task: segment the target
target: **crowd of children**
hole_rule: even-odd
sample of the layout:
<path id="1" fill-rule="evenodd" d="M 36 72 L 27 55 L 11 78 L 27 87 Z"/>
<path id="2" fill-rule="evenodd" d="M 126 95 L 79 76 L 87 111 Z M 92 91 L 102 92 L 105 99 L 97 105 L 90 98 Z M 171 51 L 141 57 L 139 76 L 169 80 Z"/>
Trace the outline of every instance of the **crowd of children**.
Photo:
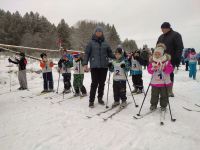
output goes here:
<path id="1" fill-rule="evenodd" d="M 131 93 L 139 94 L 143 93 L 143 89 L 142 68 L 144 61 L 141 56 L 139 50 L 131 53 L 127 56 L 123 49 L 119 46 L 115 51 L 115 58 L 108 65 L 109 71 L 113 73 L 113 93 L 114 101 L 112 107 L 120 106 L 120 99 L 121 101 L 121 107 L 125 107 L 127 103 L 126 88 L 128 74 L 129 70 L 131 75 L 134 89 Z M 170 55 L 164 53 L 166 48 L 164 44 L 160 43 L 156 47 L 153 53 L 148 62 L 148 66 L 147 70 L 152 76 L 150 84 L 152 86 L 151 91 L 150 110 L 155 110 L 160 99 L 161 110 L 165 110 L 168 103 L 168 88 L 173 84 L 170 79 L 170 74 L 174 69 L 170 61 Z M 63 77 L 64 88 L 63 93 L 70 93 L 74 88 L 74 96 L 87 96 L 87 92 L 85 86 L 83 85 L 84 75 L 83 61 L 84 57 L 83 53 L 76 52 L 70 53 L 66 50 L 61 50 L 61 57 L 58 63 L 58 71 Z M 49 92 L 54 92 L 54 86 L 52 69 L 54 65 L 53 61 L 48 58 L 46 53 L 42 53 L 41 56 L 40 66 L 42 71 L 43 81 L 43 89 L 42 93 Z M 20 53 L 19 58 L 15 58 L 15 60 L 8 58 L 9 62 L 13 63 L 18 65 L 19 69 L 18 77 L 20 86 L 18 90 L 23 90 L 27 89 L 26 67 L 27 61 L 24 53 Z M 188 64 L 190 78 L 196 79 L 197 65 L 200 55 L 196 54 L 195 49 L 190 49 L 188 53 L 183 56 L 185 58 L 186 66 L 186 71 Z M 71 83 L 71 72 L 73 68 L 73 89 Z"/>

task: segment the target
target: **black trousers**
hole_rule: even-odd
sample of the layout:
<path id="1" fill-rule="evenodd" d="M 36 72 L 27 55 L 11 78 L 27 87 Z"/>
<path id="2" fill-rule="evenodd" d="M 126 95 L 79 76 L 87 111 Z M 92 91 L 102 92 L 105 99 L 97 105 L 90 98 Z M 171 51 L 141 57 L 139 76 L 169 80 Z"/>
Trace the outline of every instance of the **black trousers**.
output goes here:
<path id="1" fill-rule="evenodd" d="M 98 99 L 102 99 L 104 93 L 104 89 L 107 73 L 108 69 L 106 68 L 91 68 L 91 76 L 92 80 L 90 92 L 90 100 L 88 101 L 93 102 L 94 102 L 97 88 L 98 88 Z"/>
<path id="2" fill-rule="evenodd" d="M 64 88 L 65 90 L 69 90 L 71 87 L 71 73 L 63 73 L 62 76 L 63 76 Z"/>
<path id="3" fill-rule="evenodd" d="M 127 100 L 126 93 L 126 81 L 113 81 L 113 86 L 114 100 L 115 102 L 119 102 L 121 98 L 122 101 L 126 101 Z"/>
<path id="4" fill-rule="evenodd" d="M 143 89 L 143 85 L 142 74 L 137 74 L 139 75 L 132 75 L 132 78 L 133 84 L 135 87 L 136 88 L 142 90 Z"/>
<path id="5" fill-rule="evenodd" d="M 44 86 L 44 90 L 48 90 L 51 89 L 51 91 L 54 87 L 53 86 L 53 77 L 52 72 L 45 72 L 47 73 L 43 73 L 43 77 L 44 83 L 43 88 Z"/>
<path id="6" fill-rule="evenodd" d="M 189 65 L 189 61 L 186 61 L 185 64 L 186 67 L 185 70 L 188 71 Z"/>

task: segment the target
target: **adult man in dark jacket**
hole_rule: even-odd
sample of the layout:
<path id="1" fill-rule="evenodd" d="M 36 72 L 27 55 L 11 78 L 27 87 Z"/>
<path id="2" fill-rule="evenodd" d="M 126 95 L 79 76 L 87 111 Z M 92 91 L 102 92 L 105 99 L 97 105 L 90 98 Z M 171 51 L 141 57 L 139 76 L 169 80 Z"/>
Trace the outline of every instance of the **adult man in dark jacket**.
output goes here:
<path id="1" fill-rule="evenodd" d="M 98 86 L 98 100 L 99 104 L 104 105 L 104 101 L 102 99 L 104 92 L 105 81 L 106 79 L 108 68 L 108 64 L 109 58 L 115 58 L 114 54 L 113 54 L 111 49 L 109 45 L 105 40 L 103 33 L 103 29 L 101 27 L 97 27 L 95 30 L 95 32 L 92 37 L 92 39 L 88 44 L 86 47 L 84 61 L 83 60 L 84 69 L 85 71 L 89 71 L 88 66 L 88 61 L 90 61 L 91 75 L 92 81 L 91 85 L 89 103 L 89 107 L 93 108 L 94 106 L 94 102 L 97 88 Z"/>
<path id="2" fill-rule="evenodd" d="M 177 67 L 179 67 L 181 61 L 182 51 L 184 47 L 183 46 L 182 38 L 180 34 L 177 32 L 173 31 L 170 24 L 168 22 L 164 22 L 161 26 L 161 29 L 163 33 L 158 39 L 157 44 L 160 43 L 164 43 L 166 46 L 166 50 L 165 52 L 171 55 L 171 62 L 174 68 Z M 174 95 L 171 87 L 169 90 L 169 96 L 174 97 Z M 171 73 L 170 76 L 172 82 L 174 82 L 174 73 Z"/>

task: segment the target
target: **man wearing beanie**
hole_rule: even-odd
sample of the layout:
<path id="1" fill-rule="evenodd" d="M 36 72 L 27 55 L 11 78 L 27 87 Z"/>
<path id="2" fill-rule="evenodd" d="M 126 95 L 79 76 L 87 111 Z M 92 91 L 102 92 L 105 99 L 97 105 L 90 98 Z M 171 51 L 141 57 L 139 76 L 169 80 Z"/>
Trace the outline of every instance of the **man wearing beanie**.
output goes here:
<path id="1" fill-rule="evenodd" d="M 89 107 L 93 108 L 94 106 L 94 102 L 97 88 L 98 86 L 98 103 L 102 105 L 104 105 L 104 101 L 101 99 L 103 98 L 105 82 L 107 74 L 108 68 L 108 64 L 109 58 L 115 58 L 114 54 L 113 54 L 111 49 L 109 45 L 105 40 L 102 27 L 97 27 L 92 37 L 92 39 L 88 44 L 86 47 L 85 51 L 85 55 L 83 63 L 84 67 L 84 69 L 87 73 L 89 71 L 88 66 L 88 61 L 90 61 L 91 75 L 92 80 L 90 92 L 89 103 Z"/>
<path id="2" fill-rule="evenodd" d="M 161 25 L 161 29 L 163 33 L 158 39 L 157 44 L 160 43 L 164 43 L 166 46 L 165 54 L 166 53 L 171 55 L 171 62 L 174 68 L 177 67 L 179 67 L 181 61 L 182 51 L 184 47 L 183 48 L 183 43 L 181 35 L 177 32 L 173 31 L 173 29 L 171 27 L 170 23 L 166 22 L 165 22 Z M 174 97 L 173 91 L 171 86 L 171 88 L 169 88 L 169 95 L 170 97 Z M 170 80 L 171 78 L 172 83 L 174 83 L 174 74 L 173 71 L 170 75 Z"/>

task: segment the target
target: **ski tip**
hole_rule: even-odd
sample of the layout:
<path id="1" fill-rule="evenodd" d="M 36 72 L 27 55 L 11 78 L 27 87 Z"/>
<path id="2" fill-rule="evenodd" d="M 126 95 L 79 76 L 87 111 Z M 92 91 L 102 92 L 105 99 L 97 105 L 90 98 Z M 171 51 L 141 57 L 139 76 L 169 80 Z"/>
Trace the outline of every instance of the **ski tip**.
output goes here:
<path id="1" fill-rule="evenodd" d="M 142 116 L 140 114 L 136 114 L 138 116 Z"/>
<path id="2" fill-rule="evenodd" d="M 91 119 L 93 117 L 89 116 L 86 116 L 86 118 Z"/>
<path id="3" fill-rule="evenodd" d="M 106 122 L 107 120 L 107 118 L 103 118 L 103 121 Z"/>
<path id="4" fill-rule="evenodd" d="M 164 122 L 160 122 L 160 125 L 163 126 L 164 124 Z"/>
<path id="5" fill-rule="evenodd" d="M 175 122 L 177 120 L 175 119 L 171 119 L 172 122 Z"/>

